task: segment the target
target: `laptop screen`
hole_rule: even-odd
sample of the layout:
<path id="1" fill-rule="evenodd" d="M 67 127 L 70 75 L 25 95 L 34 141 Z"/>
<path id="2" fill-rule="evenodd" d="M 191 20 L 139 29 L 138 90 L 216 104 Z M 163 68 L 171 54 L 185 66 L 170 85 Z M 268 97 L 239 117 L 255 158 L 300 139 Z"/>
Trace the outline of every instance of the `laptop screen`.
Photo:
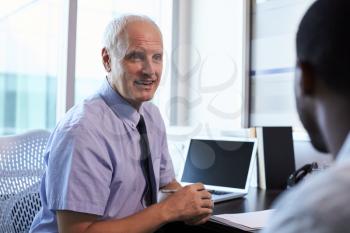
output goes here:
<path id="1" fill-rule="evenodd" d="M 229 187 L 241 189 L 245 188 L 251 161 L 253 153 L 254 143 L 253 141 L 235 141 L 191 139 L 181 181 L 191 183 L 201 182 L 207 185 L 211 185 Z"/>

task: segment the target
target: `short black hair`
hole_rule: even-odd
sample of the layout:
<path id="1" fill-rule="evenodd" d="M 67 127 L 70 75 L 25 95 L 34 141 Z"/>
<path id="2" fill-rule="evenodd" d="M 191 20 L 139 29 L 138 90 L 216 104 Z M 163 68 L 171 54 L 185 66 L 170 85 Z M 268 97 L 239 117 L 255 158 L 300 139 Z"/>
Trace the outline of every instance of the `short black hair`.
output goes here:
<path id="1" fill-rule="evenodd" d="M 298 61 L 306 62 L 310 64 L 319 78 L 323 79 L 328 87 L 336 91 L 349 95 L 350 91 L 350 0 L 318 0 L 311 5 L 301 22 L 297 34 L 296 41 L 297 57 Z"/>

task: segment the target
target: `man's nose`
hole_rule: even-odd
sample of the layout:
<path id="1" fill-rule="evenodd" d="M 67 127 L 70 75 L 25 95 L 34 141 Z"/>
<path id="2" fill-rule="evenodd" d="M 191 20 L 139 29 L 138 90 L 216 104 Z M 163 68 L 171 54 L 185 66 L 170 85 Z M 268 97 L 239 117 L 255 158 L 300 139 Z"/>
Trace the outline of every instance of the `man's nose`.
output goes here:
<path id="1" fill-rule="evenodd" d="M 151 77 L 151 76 L 155 75 L 155 65 L 152 60 L 153 59 L 146 59 L 144 63 L 143 70 L 143 74 L 147 75 Z"/>

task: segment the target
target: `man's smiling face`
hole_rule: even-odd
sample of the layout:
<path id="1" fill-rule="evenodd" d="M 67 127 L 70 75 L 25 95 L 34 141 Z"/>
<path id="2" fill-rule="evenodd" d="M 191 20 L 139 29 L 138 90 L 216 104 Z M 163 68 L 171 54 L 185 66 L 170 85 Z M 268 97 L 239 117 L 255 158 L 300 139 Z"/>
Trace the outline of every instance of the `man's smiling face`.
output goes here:
<path id="1" fill-rule="evenodd" d="M 112 74 L 111 86 L 118 91 L 121 96 L 125 99 L 133 106 L 137 108 L 145 101 L 152 99 L 156 90 L 159 85 L 162 73 L 163 57 L 163 46 L 161 33 L 159 31 L 154 25 L 148 22 L 140 21 L 136 21 L 128 24 L 125 29 L 125 34 L 123 39 L 125 40 L 125 51 L 120 60 L 116 56 L 112 56 Z"/>

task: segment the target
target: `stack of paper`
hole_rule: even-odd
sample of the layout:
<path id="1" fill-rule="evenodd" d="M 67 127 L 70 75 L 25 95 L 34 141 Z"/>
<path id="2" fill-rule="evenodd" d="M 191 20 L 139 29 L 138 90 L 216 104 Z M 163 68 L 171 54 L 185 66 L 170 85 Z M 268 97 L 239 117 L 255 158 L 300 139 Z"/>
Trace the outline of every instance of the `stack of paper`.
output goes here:
<path id="1" fill-rule="evenodd" d="M 227 214 L 215 215 L 211 217 L 211 221 L 230 226 L 247 231 L 249 231 L 253 232 L 261 229 L 266 226 L 267 221 L 270 216 L 273 212 L 275 210 L 271 209 L 269 210 L 243 213 L 233 214 Z"/>

